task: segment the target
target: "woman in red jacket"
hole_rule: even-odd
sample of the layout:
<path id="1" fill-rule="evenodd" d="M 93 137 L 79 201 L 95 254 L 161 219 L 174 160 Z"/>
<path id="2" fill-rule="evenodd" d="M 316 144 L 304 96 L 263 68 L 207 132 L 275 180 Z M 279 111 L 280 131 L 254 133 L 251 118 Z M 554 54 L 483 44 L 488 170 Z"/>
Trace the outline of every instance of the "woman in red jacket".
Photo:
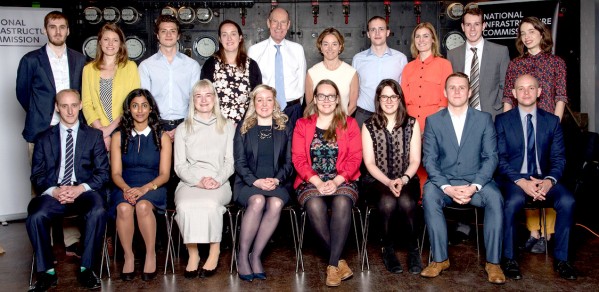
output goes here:
<path id="1" fill-rule="evenodd" d="M 359 169 L 362 158 L 362 149 L 360 133 L 357 123 L 353 118 L 346 116 L 340 105 L 340 98 L 339 91 L 334 82 L 326 79 L 319 82 L 315 88 L 313 101 L 307 106 L 304 117 L 298 120 L 295 127 L 292 142 L 292 160 L 297 172 L 297 176 L 294 185 L 298 198 L 298 202 L 304 207 L 314 231 L 320 238 L 330 253 L 327 270 L 326 286 L 339 286 L 341 281 L 351 277 L 353 273 L 345 261 L 340 259 L 349 232 L 352 208 L 358 197 L 358 190 L 355 181 L 360 176 Z M 332 214 L 327 213 L 330 207 Z"/>

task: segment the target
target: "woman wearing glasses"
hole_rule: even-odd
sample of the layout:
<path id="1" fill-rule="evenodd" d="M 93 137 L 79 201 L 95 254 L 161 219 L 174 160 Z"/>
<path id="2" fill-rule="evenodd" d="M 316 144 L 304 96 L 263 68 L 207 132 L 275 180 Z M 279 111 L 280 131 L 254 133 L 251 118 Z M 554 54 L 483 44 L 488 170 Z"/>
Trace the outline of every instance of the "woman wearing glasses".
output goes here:
<path id="1" fill-rule="evenodd" d="M 405 221 L 403 225 L 408 226 L 408 262 L 409 272 L 413 274 L 419 274 L 423 268 L 418 248 L 417 205 L 420 195 L 419 180 L 416 172 L 421 162 L 421 136 L 419 124 L 415 118 L 408 115 L 402 90 L 397 82 L 391 79 L 383 79 L 376 89 L 374 115 L 365 122 L 362 128 L 363 159 L 369 173 L 363 177 L 371 196 L 377 207 L 382 217 L 383 245 L 382 254 L 383 262 L 387 270 L 393 273 L 401 273 L 403 270 L 394 250 L 394 232 L 390 232 L 391 219 L 394 212 L 398 212 Z"/>
<path id="2" fill-rule="evenodd" d="M 298 197 L 298 201 L 304 208 L 314 231 L 321 240 L 329 253 L 326 282 L 326 286 L 339 286 L 342 280 L 348 279 L 353 273 L 345 261 L 340 259 L 349 231 L 352 213 L 352 208 L 358 197 L 357 185 L 355 181 L 359 176 L 359 169 L 362 158 L 362 148 L 359 128 L 356 121 L 346 115 L 339 104 L 340 100 L 339 91 L 334 82 L 324 79 L 317 84 L 313 93 L 314 97 L 313 101 L 307 106 L 304 117 L 298 120 L 295 127 L 292 142 L 292 160 L 297 172 L 297 176 L 294 184 Z M 331 209 L 330 216 L 327 209 Z"/>

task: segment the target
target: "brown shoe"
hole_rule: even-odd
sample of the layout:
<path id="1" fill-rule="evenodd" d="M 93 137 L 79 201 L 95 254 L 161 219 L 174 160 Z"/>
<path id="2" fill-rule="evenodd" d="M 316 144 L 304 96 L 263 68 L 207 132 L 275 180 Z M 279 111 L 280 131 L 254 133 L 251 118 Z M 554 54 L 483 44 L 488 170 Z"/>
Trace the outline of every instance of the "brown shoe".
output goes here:
<path id="1" fill-rule="evenodd" d="M 420 274 L 422 277 L 433 278 L 438 276 L 442 271 L 446 270 L 450 267 L 450 263 L 448 259 L 442 262 L 433 262 L 428 265 Z"/>
<path id="2" fill-rule="evenodd" d="M 327 270 L 326 285 L 330 287 L 335 287 L 340 285 L 341 283 L 341 279 L 339 269 L 340 268 L 330 265 L 327 268 Z"/>
<path id="3" fill-rule="evenodd" d="M 345 280 L 353 276 L 353 272 L 352 271 L 345 260 L 342 259 L 338 261 L 338 267 L 341 280 Z"/>
<path id="4" fill-rule="evenodd" d="M 497 284 L 504 284 L 506 280 L 503 272 L 499 265 L 490 263 L 487 262 L 485 266 L 485 271 L 487 272 L 488 276 L 488 280 L 490 283 Z"/>

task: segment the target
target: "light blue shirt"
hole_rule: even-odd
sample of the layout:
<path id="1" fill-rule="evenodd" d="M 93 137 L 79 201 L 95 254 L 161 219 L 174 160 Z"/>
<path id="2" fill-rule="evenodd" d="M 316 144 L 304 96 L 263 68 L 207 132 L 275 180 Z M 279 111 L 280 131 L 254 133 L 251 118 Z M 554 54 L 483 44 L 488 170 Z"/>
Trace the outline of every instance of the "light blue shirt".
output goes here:
<path id="1" fill-rule="evenodd" d="M 60 166 L 58 178 L 57 185 L 61 183 L 63 179 L 65 173 L 66 145 L 66 141 L 68 133 L 67 131 L 69 128 L 64 125 L 60 122 L 58 126 L 60 133 L 60 149 L 61 153 Z M 71 134 L 73 138 L 73 157 L 77 156 L 76 155 L 76 151 L 77 135 L 79 127 L 79 122 L 77 121 L 75 125 L 70 128 L 73 130 Z M 42 195 L 52 195 L 53 190 L 57 187 L 49 187 Z M 76 182 L 76 167 L 74 166 L 71 179 L 72 182 Z M 87 192 L 91 189 L 88 184 L 84 183 L 80 185 L 82 185 Z"/>
<path id="2" fill-rule="evenodd" d="M 186 117 L 188 113 L 188 106 L 192 87 L 200 78 L 200 65 L 193 59 L 178 51 L 170 64 L 166 57 L 159 51 L 145 60 L 138 67 L 141 83 L 141 87 L 149 90 L 152 94 L 157 102 L 160 113 L 160 118 L 164 120 L 173 120 L 182 119 Z"/>
<path id="3" fill-rule="evenodd" d="M 400 83 L 403 69 L 407 63 L 407 57 L 402 53 L 396 50 L 390 48 L 380 57 L 373 53 L 371 48 L 357 54 L 353 57 L 352 66 L 356 69 L 359 76 L 359 94 L 357 102 L 357 106 L 363 109 L 371 112 L 375 112 L 374 100 L 376 88 L 382 79 L 392 79 Z"/>

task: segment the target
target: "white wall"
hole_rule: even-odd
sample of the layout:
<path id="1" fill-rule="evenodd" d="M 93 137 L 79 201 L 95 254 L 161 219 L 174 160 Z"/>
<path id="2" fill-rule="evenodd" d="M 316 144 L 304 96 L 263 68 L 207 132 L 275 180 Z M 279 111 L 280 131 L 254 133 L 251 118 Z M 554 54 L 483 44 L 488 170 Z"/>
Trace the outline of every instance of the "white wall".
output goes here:
<path id="1" fill-rule="evenodd" d="M 599 119 L 597 119 L 599 111 L 599 103 L 597 100 L 599 97 L 599 77 L 597 73 L 597 61 L 599 57 L 599 39 L 596 35 L 599 24 L 599 0 L 591 1 L 580 1 L 580 12 L 581 24 L 580 28 L 581 68 L 581 78 L 580 82 L 581 90 L 581 112 L 588 112 L 589 118 L 589 131 L 596 132 L 599 130 Z"/>

